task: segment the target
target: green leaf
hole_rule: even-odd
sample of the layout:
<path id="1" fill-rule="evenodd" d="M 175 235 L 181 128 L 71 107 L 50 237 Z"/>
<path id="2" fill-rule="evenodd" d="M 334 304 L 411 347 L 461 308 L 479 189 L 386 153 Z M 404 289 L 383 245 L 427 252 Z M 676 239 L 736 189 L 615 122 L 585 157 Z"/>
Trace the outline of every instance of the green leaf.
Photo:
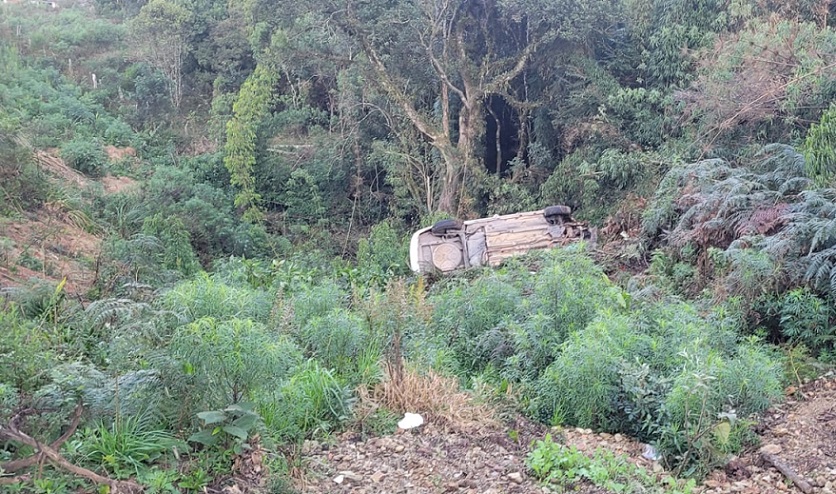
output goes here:
<path id="1" fill-rule="evenodd" d="M 208 429 L 205 429 L 191 435 L 188 439 L 189 442 L 196 442 L 202 444 L 206 446 L 211 446 L 217 443 L 218 439 L 218 436 L 214 435 L 212 431 Z"/>
<path id="2" fill-rule="evenodd" d="M 227 420 L 227 416 L 224 412 L 220 411 L 204 411 L 197 414 L 198 418 L 205 422 L 206 425 L 209 425 L 222 422 Z"/>
<path id="3" fill-rule="evenodd" d="M 721 422 L 715 426 L 714 430 L 714 434 L 718 441 L 720 445 L 725 445 L 728 443 L 731 431 L 731 426 L 729 422 Z"/>
<path id="4" fill-rule="evenodd" d="M 232 425 L 228 425 L 223 427 L 223 431 L 242 440 L 246 440 L 248 436 L 247 431 L 239 427 Z"/>
<path id="5" fill-rule="evenodd" d="M 232 425 L 247 431 L 251 429 L 257 422 L 259 418 L 257 414 L 251 413 L 242 416 L 233 421 Z"/>
<path id="6" fill-rule="evenodd" d="M 252 412 L 254 409 L 254 404 L 246 402 L 242 402 L 240 403 L 231 405 L 226 408 L 225 411 L 233 412 L 246 413 Z"/>

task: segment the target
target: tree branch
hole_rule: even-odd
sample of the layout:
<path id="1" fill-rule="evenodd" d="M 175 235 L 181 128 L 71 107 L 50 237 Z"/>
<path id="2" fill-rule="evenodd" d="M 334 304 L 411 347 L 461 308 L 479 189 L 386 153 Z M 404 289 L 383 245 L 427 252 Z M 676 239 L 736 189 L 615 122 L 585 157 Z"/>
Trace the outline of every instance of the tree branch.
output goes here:
<path id="1" fill-rule="evenodd" d="M 26 458 L 15 460 L 0 464 L 0 470 L 7 472 L 15 472 L 35 465 L 41 461 L 44 456 L 40 451 Z M 48 447 L 58 451 L 63 444 L 75 433 L 80 422 L 83 411 L 83 405 L 78 405 L 75 410 L 71 423 L 67 430 Z"/>
<path id="2" fill-rule="evenodd" d="M 111 489 L 111 493 L 116 494 L 120 493 L 133 494 L 142 492 L 143 488 L 134 482 L 114 480 L 100 475 L 90 470 L 72 464 L 53 448 L 41 443 L 32 437 L 20 431 L 17 425 L 24 415 L 31 413 L 30 409 L 16 414 L 8 426 L 0 426 L 0 439 L 13 441 L 30 446 L 36 450 L 36 457 L 44 456 L 56 466 L 76 475 L 80 476 L 99 484 L 108 485 Z M 26 476 L 14 477 L 20 480 L 24 480 Z M 76 416 L 80 418 L 80 413 L 77 407 Z M 73 423 L 77 426 L 75 417 Z"/>

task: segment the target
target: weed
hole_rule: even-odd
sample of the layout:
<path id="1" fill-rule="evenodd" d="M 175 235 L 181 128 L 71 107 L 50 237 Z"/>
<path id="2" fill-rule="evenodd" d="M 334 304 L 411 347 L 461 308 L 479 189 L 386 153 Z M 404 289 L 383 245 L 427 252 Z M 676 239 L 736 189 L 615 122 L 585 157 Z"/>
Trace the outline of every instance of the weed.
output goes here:
<path id="1" fill-rule="evenodd" d="M 101 421 L 83 434 L 78 451 L 88 461 L 100 467 L 118 478 L 125 478 L 138 475 L 147 470 L 148 465 L 159 460 L 167 453 L 178 447 L 183 451 L 187 450 L 185 445 L 168 432 L 152 425 L 146 417 L 137 416 L 133 417 L 123 417 L 108 425 Z"/>
<path id="2" fill-rule="evenodd" d="M 694 491 L 696 483 L 693 479 L 683 482 L 679 482 L 670 477 L 664 480 L 660 480 L 642 468 L 628 461 L 626 456 L 616 455 L 610 451 L 597 449 L 591 458 L 573 447 L 568 447 L 553 441 L 551 435 L 546 435 L 545 439 L 536 441 L 535 446 L 527 458 L 526 463 L 536 477 L 544 482 L 557 485 L 560 489 L 569 489 L 580 482 L 587 481 L 613 492 L 624 493 L 656 493 L 689 494 Z"/>

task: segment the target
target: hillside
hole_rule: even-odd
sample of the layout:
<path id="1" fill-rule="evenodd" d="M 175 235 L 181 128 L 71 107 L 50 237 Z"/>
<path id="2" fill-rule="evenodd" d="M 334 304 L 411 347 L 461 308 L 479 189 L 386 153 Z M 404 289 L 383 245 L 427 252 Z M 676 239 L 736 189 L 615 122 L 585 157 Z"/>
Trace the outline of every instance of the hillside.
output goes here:
<path id="1" fill-rule="evenodd" d="M 268 3 L 206 0 L 62 0 L 0 3 L 0 492 L 35 494 L 93 493 L 486 492 L 689 493 L 834 492 L 833 434 L 836 346 L 836 4 L 829 2 L 630 0 L 458 2 L 419 0 Z M 588 241 L 525 254 L 494 266 L 417 274 L 409 270 L 409 235 L 422 227 L 552 207 L 559 218 L 534 215 L 555 236 L 571 215 L 595 228 Z M 461 236 L 431 230 L 430 239 L 470 250 Z M 426 423 L 409 431 L 396 426 L 405 413 L 420 413 Z"/>

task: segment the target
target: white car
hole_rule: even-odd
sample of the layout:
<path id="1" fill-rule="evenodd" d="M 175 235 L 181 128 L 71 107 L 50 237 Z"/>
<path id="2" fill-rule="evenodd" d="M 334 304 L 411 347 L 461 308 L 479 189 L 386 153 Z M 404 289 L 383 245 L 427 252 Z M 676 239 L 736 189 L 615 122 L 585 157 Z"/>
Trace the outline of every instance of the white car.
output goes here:
<path id="1" fill-rule="evenodd" d="M 430 227 L 419 230 L 413 234 L 410 244 L 410 268 L 417 273 L 439 272 L 446 273 L 457 269 L 488 265 L 495 266 L 510 257 L 538 249 L 546 249 L 564 245 L 584 239 L 594 239 L 594 232 L 590 230 L 585 222 L 577 222 L 571 216 L 571 209 L 567 206 L 558 205 L 535 211 L 518 213 L 466 221 L 443 220 Z"/>

